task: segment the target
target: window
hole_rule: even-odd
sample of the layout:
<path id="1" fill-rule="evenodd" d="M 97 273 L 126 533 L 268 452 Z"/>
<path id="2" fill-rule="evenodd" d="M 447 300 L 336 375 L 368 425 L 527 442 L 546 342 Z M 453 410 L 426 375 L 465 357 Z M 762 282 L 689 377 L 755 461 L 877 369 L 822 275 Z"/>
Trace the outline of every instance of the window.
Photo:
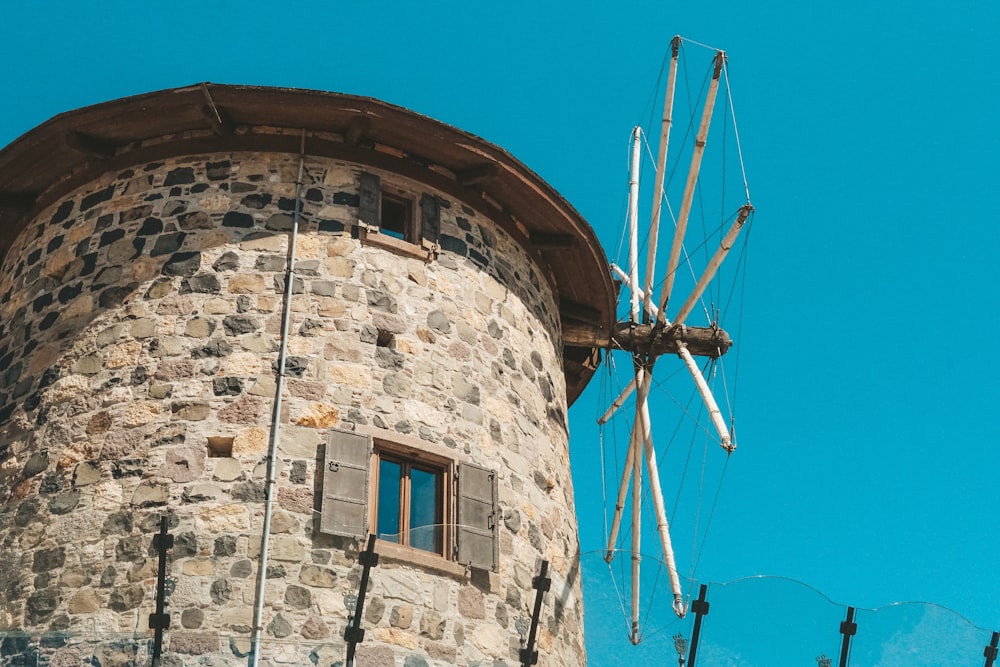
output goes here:
<path id="1" fill-rule="evenodd" d="M 379 175 L 363 172 L 359 178 L 359 200 L 358 209 L 363 241 L 410 254 L 421 254 L 425 259 L 428 251 L 436 252 L 439 239 L 441 202 L 438 197 L 425 193 L 419 196 L 412 190 L 383 183 Z"/>
<path id="2" fill-rule="evenodd" d="M 381 541 L 380 553 L 424 563 L 436 558 L 437 562 L 452 561 L 475 568 L 497 570 L 499 561 L 498 518 L 499 514 L 497 476 L 494 471 L 466 462 L 457 462 L 449 458 L 450 450 L 428 451 L 434 447 L 417 439 L 394 434 L 391 440 L 353 431 L 332 429 L 328 432 L 323 473 L 320 532 L 362 539 L 373 532 Z"/>
<path id="3" fill-rule="evenodd" d="M 376 442 L 375 454 L 377 470 L 377 485 L 376 502 L 373 508 L 374 531 L 378 538 L 434 553 L 445 555 L 444 531 L 445 521 L 445 490 L 448 466 L 425 462 L 386 447 L 386 443 Z"/>

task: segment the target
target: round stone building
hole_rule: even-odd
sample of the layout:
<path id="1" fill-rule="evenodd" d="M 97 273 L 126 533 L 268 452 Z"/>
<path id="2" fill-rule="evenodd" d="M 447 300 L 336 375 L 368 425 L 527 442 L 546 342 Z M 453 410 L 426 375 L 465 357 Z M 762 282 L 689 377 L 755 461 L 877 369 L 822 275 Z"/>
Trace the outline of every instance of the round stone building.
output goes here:
<path id="1" fill-rule="evenodd" d="M 378 100 L 311 91 L 204 84 L 127 98 L 62 114 L 23 135 L 0 152 L 0 661 L 12 665 L 146 664 L 181 665 L 518 665 L 531 635 L 540 665 L 585 664 L 578 541 L 568 454 L 567 408 L 583 389 L 601 358 L 591 342 L 612 329 L 614 290 L 603 253 L 589 225 L 551 187 L 505 151 L 460 130 Z M 551 580 L 532 632 L 535 597 L 543 563 Z M 159 644 L 150 626 L 159 602 L 171 619 Z M 154 536 L 163 528 L 168 536 L 163 583 Z M 378 563 L 364 558 L 371 534 Z"/>

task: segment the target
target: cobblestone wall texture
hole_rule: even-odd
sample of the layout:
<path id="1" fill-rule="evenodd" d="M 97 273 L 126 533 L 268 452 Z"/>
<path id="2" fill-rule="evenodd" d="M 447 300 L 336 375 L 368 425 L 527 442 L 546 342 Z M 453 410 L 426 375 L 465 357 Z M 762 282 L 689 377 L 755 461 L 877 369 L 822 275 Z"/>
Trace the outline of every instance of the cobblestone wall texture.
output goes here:
<path id="1" fill-rule="evenodd" d="M 51 664 L 130 664 L 143 643 L 113 640 L 117 634 L 148 636 L 147 615 L 154 610 L 156 559 L 149 542 L 164 514 L 176 541 L 169 564 L 168 609 L 172 615 L 164 664 L 246 664 L 264 507 L 265 462 L 275 379 L 287 246 L 295 203 L 298 156 L 244 153 L 180 158 L 107 175 L 54 204 L 28 224 L 4 260 L 0 278 L 0 628 L 50 640 L 4 640 L 5 656 L 37 651 Z M 344 660 L 345 595 L 358 590 L 358 543 L 318 533 L 317 456 L 327 428 L 356 425 L 429 442 L 463 460 L 498 469 L 501 508 L 499 572 L 449 573 L 385 558 L 373 572 L 358 665 L 514 665 L 534 596 L 531 580 L 542 558 L 550 560 L 554 586 L 545 599 L 539 636 L 540 665 L 583 664 L 582 615 L 556 300 L 550 286 L 522 248 L 484 215 L 441 194 L 441 254 L 427 262 L 363 244 L 349 233 L 358 216 L 358 165 L 307 157 L 279 451 L 279 476 L 264 613 L 265 664 L 337 664 Z M 383 181 L 421 193 L 429 188 L 382 173 Z M 218 446 L 231 441 L 231 456 L 218 456 Z"/>

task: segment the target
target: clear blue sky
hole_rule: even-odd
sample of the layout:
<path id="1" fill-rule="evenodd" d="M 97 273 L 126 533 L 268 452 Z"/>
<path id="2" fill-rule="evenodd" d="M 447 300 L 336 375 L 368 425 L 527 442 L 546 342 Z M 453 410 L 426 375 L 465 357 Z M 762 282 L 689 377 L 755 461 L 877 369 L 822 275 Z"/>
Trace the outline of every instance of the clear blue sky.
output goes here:
<path id="1" fill-rule="evenodd" d="M 674 33 L 726 49 L 755 215 L 743 313 L 737 421 L 740 448 L 730 462 L 696 577 L 714 583 L 767 572 L 807 582 L 838 603 L 874 608 L 898 600 L 929 600 L 957 611 L 982 628 L 1000 628 L 998 508 L 1000 357 L 994 342 L 1000 321 L 994 243 L 996 157 L 1000 152 L 995 64 L 1000 53 L 1000 6 L 995 2 L 639 2 L 616 9 L 597 2 L 547 3 L 244 2 L 206 0 L 155 6 L 135 2 L 9 3 L 0 22 L 0 54 L 4 63 L 0 145 L 62 111 L 123 96 L 203 81 L 314 88 L 378 97 L 453 124 L 505 147 L 560 190 L 595 227 L 610 256 L 618 246 L 625 179 L 625 148 L 632 125 L 647 122 L 662 58 Z M 584 551 L 601 548 L 602 517 L 595 386 L 571 412 L 572 444 Z M 589 585 L 587 613 L 594 619 L 613 613 Z M 609 652 L 590 638 L 594 664 L 628 652 Z M 746 603 L 746 616 L 764 614 L 755 599 Z M 672 403 L 657 408 L 668 422 Z M 643 540 L 656 549 L 652 531 Z"/>

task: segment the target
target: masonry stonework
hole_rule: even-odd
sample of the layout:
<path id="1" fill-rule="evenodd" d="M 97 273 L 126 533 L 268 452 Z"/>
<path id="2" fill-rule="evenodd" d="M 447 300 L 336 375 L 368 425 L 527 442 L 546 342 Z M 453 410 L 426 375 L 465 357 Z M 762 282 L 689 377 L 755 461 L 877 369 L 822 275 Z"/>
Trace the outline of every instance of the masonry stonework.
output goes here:
<path id="1" fill-rule="evenodd" d="M 245 662 L 249 647 L 264 505 L 265 471 L 289 237 L 296 204 L 297 155 L 227 152 L 157 161 L 110 173 L 64 196 L 26 224 L 4 259 L 0 281 L 0 498 L 0 630 L 63 636 L 36 649 L 55 666 L 93 655 L 97 665 L 128 664 L 138 649 L 111 636 L 148 636 L 147 616 L 154 610 L 156 562 L 149 540 L 164 515 L 176 540 L 169 567 L 167 608 L 173 614 L 163 664 L 236 664 Z M 554 581 L 537 643 L 545 665 L 584 664 L 582 615 L 557 299 L 545 270 L 483 212 L 406 178 L 382 172 L 384 181 L 440 201 L 440 249 L 423 261 L 357 239 L 359 164 L 306 156 L 278 456 L 279 473 L 265 599 L 263 660 L 279 664 L 340 664 L 348 615 L 344 597 L 358 590 L 360 543 L 318 532 L 323 437 L 330 427 L 357 429 L 497 470 L 501 514 L 499 571 L 431 567 L 386 557 L 373 573 L 363 621 L 367 634 L 358 651 L 358 665 L 517 665 L 525 619 L 531 616 L 532 579 L 542 559 L 550 561 Z"/>

